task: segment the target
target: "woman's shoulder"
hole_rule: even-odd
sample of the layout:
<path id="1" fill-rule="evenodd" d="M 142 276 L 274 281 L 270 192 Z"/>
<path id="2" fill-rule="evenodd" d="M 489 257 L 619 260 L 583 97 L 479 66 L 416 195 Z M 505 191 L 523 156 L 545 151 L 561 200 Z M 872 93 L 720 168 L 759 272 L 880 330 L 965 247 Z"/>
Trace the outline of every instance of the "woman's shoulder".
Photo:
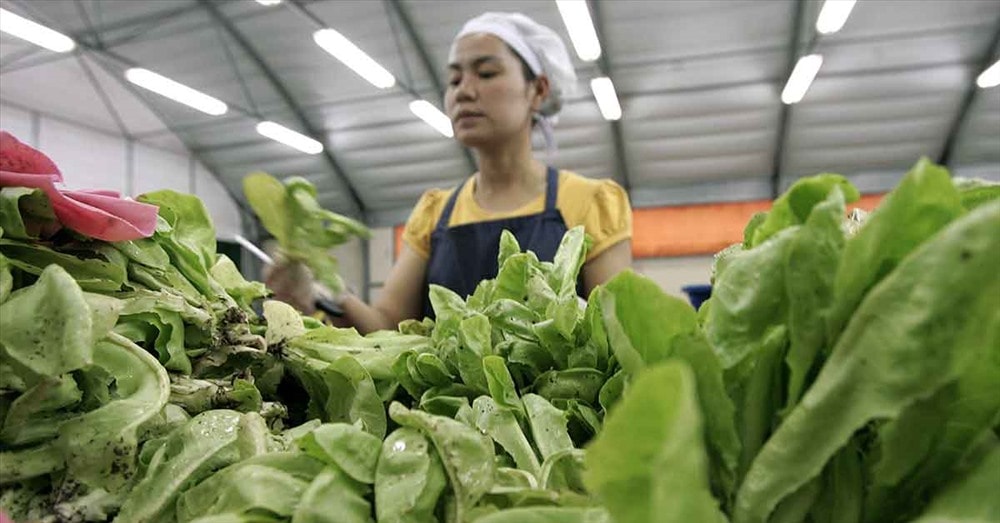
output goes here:
<path id="1" fill-rule="evenodd" d="M 621 200 L 627 206 L 627 194 L 622 186 L 612 179 L 608 178 L 589 178 L 568 170 L 560 170 L 559 204 L 567 203 L 574 207 L 579 205 L 588 206 L 596 200 L 607 201 Z"/>
<path id="2" fill-rule="evenodd" d="M 430 236 L 440 217 L 445 205 L 455 188 L 447 189 L 433 188 L 425 191 L 414 207 L 404 227 L 403 239 L 419 254 L 425 258 L 429 257 Z"/>
<path id="3" fill-rule="evenodd" d="M 414 209 L 420 209 L 429 210 L 442 208 L 456 188 L 452 187 L 447 189 L 437 188 L 432 188 L 424 191 L 417 203 Z"/>
<path id="4" fill-rule="evenodd" d="M 587 259 L 592 259 L 619 242 L 631 238 L 632 226 L 631 208 L 627 193 L 621 185 L 611 179 L 597 179 L 587 178 L 572 172 L 565 171 L 561 172 L 558 206 L 568 227 L 583 226 L 594 243 L 588 252 Z"/>

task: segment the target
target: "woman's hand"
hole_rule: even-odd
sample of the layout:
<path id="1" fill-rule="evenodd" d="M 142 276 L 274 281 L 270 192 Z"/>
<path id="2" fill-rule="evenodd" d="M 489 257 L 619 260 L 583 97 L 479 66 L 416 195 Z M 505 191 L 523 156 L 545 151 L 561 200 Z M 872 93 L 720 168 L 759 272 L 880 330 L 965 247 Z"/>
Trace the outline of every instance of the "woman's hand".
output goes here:
<path id="1" fill-rule="evenodd" d="M 312 272 L 303 262 L 289 260 L 283 256 L 275 256 L 275 263 L 266 267 L 264 271 L 265 284 L 274 294 L 273 298 L 284 302 L 292 306 L 304 314 L 311 315 L 316 311 L 316 288 L 319 284 L 315 282 Z"/>

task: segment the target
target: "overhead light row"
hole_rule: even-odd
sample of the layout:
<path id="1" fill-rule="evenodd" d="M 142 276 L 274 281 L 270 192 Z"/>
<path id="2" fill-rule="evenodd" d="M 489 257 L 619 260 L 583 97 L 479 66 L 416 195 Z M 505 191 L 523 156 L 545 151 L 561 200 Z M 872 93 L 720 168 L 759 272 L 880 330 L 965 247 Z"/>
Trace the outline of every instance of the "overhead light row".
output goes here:
<path id="1" fill-rule="evenodd" d="M 357 74 L 377 88 L 384 89 L 393 87 L 396 83 L 395 77 L 386 69 L 338 31 L 326 27 L 313 33 L 313 38 L 317 45 L 346 65 Z M 125 71 L 125 78 L 133 84 L 212 116 L 219 116 L 228 112 L 228 105 L 221 100 L 145 68 L 133 67 Z M 68 36 L 0 7 L 0 31 L 22 39 L 55 52 L 65 53 L 76 49 L 76 43 Z M 275 122 L 262 121 L 255 127 L 259 134 L 309 154 L 317 154 L 323 151 L 322 143 Z M 410 106 L 411 111 L 443 135 L 449 137 L 453 136 L 450 119 L 427 100 L 415 100 Z M 283 0 L 256 0 L 260 5 L 271 6 L 280 4 Z"/>
<path id="2" fill-rule="evenodd" d="M 816 21 L 816 29 L 820 34 L 827 35 L 835 33 L 841 30 L 844 26 L 857 1 L 858 0 L 826 0 L 823 5 Z"/>
<path id="3" fill-rule="evenodd" d="M 582 61 L 589 62 L 597 60 L 602 54 L 601 45 L 586 0 L 556 0 L 556 4 L 577 55 Z M 622 115 L 620 103 L 612 80 L 607 76 L 591 79 L 590 86 L 603 118 L 609 121 L 619 120 Z"/>
<path id="4" fill-rule="evenodd" d="M 391 73 L 339 32 L 331 28 L 324 28 L 313 33 L 315 43 L 377 88 L 386 89 L 395 85 L 396 79 Z M 125 73 L 126 79 L 134 84 L 212 116 L 224 115 L 229 109 L 223 101 L 144 68 L 130 68 Z M 577 54 L 582 61 L 593 61 L 601 57 L 601 47 L 586 0 L 555 0 Z M 0 7 L 0 31 L 55 52 L 65 53 L 76 49 L 76 43 L 68 36 Z M 803 99 L 824 60 L 818 53 L 800 57 L 782 90 L 781 99 L 784 104 L 798 103 Z M 274 122 L 264 121 L 257 124 L 257 133 L 309 154 L 317 154 L 323 150 L 323 145 L 315 140 Z M 816 23 L 816 30 L 822 34 L 832 34 L 843 28 L 857 0 L 825 0 Z M 613 83 L 607 76 L 591 79 L 591 89 L 603 117 L 607 120 L 619 120 L 623 113 Z M 425 100 L 415 100 L 409 104 L 411 112 L 446 137 L 454 137 L 450 119 L 433 104 Z M 982 72 L 975 81 L 981 89 L 1000 86 L 1000 60 Z M 282 0 L 255 0 L 260 4 L 270 6 L 280 4 Z"/>
<path id="5" fill-rule="evenodd" d="M 986 69 L 978 76 L 976 81 L 978 86 L 983 89 L 997 87 L 1000 83 L 1000 59 Z"/>
<path id="6" fill-rule="evenodd" d="M 61 53 L 70 52 L 77 46 L 70 37 L 0 7 L 0 31 L 11 35 L 52 51 Z"/>
<path id="7" fill-rule="evenodd" d="M 787 80 L 781 94 L 781 102 L 789 105 L 799 103 L 804 97 L 818 73 L 823 63 L 823 57 L 819 54 L 809 54 L 799 58 Z M 825 0 L 822 6 L 815 25 L 816 30 L 819 34 L 828 35 L 838 32 L 843 28 L 857 0 Z"/>
<path id="8" fill-rule="evenodd" d="M 177 102 L 195 109 L 212 116 L 219 116 L 228 112 L 228 106 L 220 100 L 159 74 L 144 68 L 131 68 L 125 71 L 125 78 L 131 83 Z M 259 134 L 307 154 L 318 154 L 324 150 L 322 143 L 314 139 L 272 121 L 261 121 L 256 126 L 256 130 Z"/>

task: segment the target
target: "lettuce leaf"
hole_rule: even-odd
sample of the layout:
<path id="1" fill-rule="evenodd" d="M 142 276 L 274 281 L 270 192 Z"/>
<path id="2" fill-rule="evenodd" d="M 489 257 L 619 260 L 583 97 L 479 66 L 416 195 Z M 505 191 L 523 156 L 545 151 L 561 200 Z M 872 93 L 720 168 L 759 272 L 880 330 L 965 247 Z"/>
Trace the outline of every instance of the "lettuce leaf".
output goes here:
<path id="1" fill-rule="evenodd" d="M 604 429 L 587 449 L 584 482 L 604 505 L 614 520 L 635 523 L 684 523 L 696 521 L 709 523 L 724 521 L 719 505 L 709 490 L 708 459 L 703 441 L 702 417 L 698 407 L 695 379 L 690 367 L 682 361 L 670 360 L 647 368 L 633 383 L 628 394 L 608 416 Z"/>
<path id="2" fill-rule="evenodd" d="M 1000 341 L 1000 311 L 995 302 L 1000 293 L 1000 278 L 983 279 L 1000 257 L 1000 202 L 992 202 L 951 223 L 907 257 L 867 295 L 854 315 L 813 385 L 757 455 L 738 494 L 734 515 L 735 523 L 765 522 L 778 503 L 820 472 L 826 462 L 860 428 L 873 419 L 894 418 L 912 404 L 957 378 L 968 365 L 976 363 L 977 347 L 995 347 Z"/>

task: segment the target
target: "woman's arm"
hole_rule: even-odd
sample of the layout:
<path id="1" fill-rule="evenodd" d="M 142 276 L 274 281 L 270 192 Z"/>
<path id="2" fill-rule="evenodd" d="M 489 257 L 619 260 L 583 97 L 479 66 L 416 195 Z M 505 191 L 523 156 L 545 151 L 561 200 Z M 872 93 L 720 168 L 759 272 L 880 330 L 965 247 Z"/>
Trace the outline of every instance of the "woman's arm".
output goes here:
<path id="1" fill-rule="evenodd" d="M 427 261 L 420 256 L 408 246 L 404 244 L 401 255 L 392 268 L 378 299 L 373 305 L 369 305 L 356 296 L 347 295 L 341 304 L 344 311 L 344 317 L 335 322 L 340 325 L 353 326 L 362 334 L 384 329 L 391 330 L 396 328 L 399 322 L 408 319 L 421 318 L 423 303 L 422 290 L 427 268 Z"/>
<path id="2" fill-rule="evenodd" d="M 591 260 L 585 263 L 583 267 L 584 289 L 588 296 L 595 287 L 605 283 L 619 273 L 632 266 L 631 240 L 623 240 L 613 245 Z"/>

